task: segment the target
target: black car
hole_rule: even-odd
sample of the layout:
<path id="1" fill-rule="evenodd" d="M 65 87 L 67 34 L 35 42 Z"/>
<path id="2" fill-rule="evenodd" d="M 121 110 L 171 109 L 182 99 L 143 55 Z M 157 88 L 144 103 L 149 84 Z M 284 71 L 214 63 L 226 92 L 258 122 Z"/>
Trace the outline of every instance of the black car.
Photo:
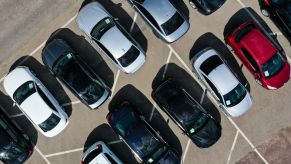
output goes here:
<path id="1" fill-rule="evenodd" d="M 226 0 L 189 0 L 190 6 L 193 8 L 198 9 L 198 11 L 205 15 L 208 15 L 212 13 L 222 6 Z"/>
<path id="2" fill-rule="evenodd" d="M 33 147 L 27 135 L 21 132 L 22 131 L 18 128 L 16 126 L 4 113 L 2 108 L 0 106 L 0 161 L 6 164 L 18 164 L 23 163 L 30 157 L 33 152 Z"/>
<path id="3" fill-rule="evenodd" d="M 181 157 L 176 150 L 169 146 L 155 130 L 145 121 L 144 117 L 137 113 L 136 109 L 127 101 L 123 101 L 121 104 L 116 107 L 114 111 L 110 112 L 107 116 L 107 119 L 110 125 L 113 129 L 119 136 L 129 147 L 140 162 L 148 164 L 154 163 L 165 164 L 163 163 L 172 164 L 180 164 Z"/>
<path id="4" fill-rule="evenodd" d="M 199 147 L 204 148 L 208 147 L 214 144 L 220 138 L 221 134 L 221 127 L 219 123 L 203 109 L 203 107 L 192 97 L 190 95 L 186 90 L 178 85 L 174 80 L 168 79 L 161 84 L 152 92 L 152 96 L 162 110 L 169 115 L 172 120 L 182 129 L 185 134 L 189 136 L 194 143 Z"/>
<path id="5" fill-rule="evenodd" d="M 53 74 L 55 76 L 63 82 L 81 101 L 87 105 L 92 109 L 95 109 L 102 105 L 108 98 L 112 92 L 110 90 L 99 76 L 83 61 L 81 57 L 74 52 L 66 42 L 60 39 L 55 39 L 49 43 L 43 50 L 42 55 L 42 59 L 44 63 L 49 69 Z"/>
<path id="6" fill-rule="evenodd" d="M 271 19 L 275 24 L 282 32 L 283 35 L 287 38 L 291 45 L 291 0 L 259 0 L 259 2 L 262 14 L 267 17 L 270 17 Z"/>

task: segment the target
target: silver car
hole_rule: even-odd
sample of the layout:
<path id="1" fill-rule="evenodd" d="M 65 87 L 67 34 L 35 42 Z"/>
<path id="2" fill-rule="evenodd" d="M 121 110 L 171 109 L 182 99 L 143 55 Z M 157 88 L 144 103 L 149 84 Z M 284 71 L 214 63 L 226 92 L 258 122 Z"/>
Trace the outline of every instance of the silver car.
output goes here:
<path id="1" fill-rule="evenodd" d="M 76 21 L 79 28 L 91 39 L 91 43 L 100 48 L 108 57 L 112 59 L 113 63 L 119 68 L 126 73 L 133 73 L 141 67 L 145 61 L 145 55 L 142 49 L 138 43 L 134 40 L 118 22 L 117 19 L 113 18 L 100 3 L 96 2 L 91 2 L 83 7 L 79 12 Z"/>
<path id="2" fill-rule="evenodd" d="M 227 114 L 233 117 L 238 117 L 242 115 L 248 111 L 252 105 L 252 99 L 249 93 L 245 87 L 239 81 L 233 73 L 224 62 L 218 53 L 218 52 L 211 48 L 206 48 L 198 53 L 191 59 L 191 63 L 193 67 L 193 72 L 204 84 L 207 89 L 211 94 L 215 98 L 219 104 L 219 107 L 223 109 Z"/>
<path id="3" fill-rule="evenodd" d="M 190 26 L 189 22 L 188 21 L 169 1 L 170 0 L 128 0 L 132 6 L 144 19 L 152 28 L 155 34 L 156 35 L 163 40 L 169 43 L 171 43 L 177 40 L 185 34 L 188 30 Z"/>

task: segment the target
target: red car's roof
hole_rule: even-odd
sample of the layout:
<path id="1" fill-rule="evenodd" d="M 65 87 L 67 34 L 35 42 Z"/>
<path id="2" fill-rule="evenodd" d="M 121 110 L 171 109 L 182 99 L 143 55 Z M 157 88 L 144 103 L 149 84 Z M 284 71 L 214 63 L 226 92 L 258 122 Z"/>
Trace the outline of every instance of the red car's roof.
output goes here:
<path id="1" fill-rule="evenodd" d="M 262 64 L 264 63 L 276 53 L 277 51 L 276 47 L 266 38 L 262 32 L 255 28 L 248 33 L 248 34 L 244 36 L 240 42 L 240 43 L 253 57 L 258 63 L 258 64 Z"/>

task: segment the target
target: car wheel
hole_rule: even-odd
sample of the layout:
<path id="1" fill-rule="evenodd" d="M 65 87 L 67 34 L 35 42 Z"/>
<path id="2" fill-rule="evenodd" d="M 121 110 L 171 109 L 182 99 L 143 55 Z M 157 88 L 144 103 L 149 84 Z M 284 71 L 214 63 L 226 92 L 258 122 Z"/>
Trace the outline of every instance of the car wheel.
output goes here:
<path id="1" fill-rule="evenodd" d="M 262 9 L 261 12 L 265 17 L 269 17 L 270 15 L 268 11 L 264 9 Z"/>
<path id="2" fill-rule="evenodd" d="M 192 8 L 195 9 L 197 8 L 195 4 L 190 0 L 189 3 Z"/>
<path id="3" fill-rule="evenodd" d="M 257 84 L 260 84 L 258 85 L 262 86 L 261 80 L 260 82 L 257 78 L 255 80 Z"/>
<path id="4" fill-rule="evenodd" d="M 228 50 L 232 52 L 233 50 L 233 49 L 230 45 L 226 43 L 226 48 L 227 46 Z"/>

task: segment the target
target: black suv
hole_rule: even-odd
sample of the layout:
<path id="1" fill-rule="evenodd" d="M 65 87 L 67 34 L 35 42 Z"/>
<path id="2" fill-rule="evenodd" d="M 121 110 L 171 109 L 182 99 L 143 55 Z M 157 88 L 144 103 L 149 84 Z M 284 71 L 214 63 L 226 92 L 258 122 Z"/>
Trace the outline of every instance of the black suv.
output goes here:
<path id="1" fill-rule="evenodd" d="M 110 125 L 113 129 L 119 136 L 121 140 L 125 142 L 140 162 L 148 164 L 154 163 L 158 163 L 163 164 L 165 163 L 170 164 L 180 164 L 181 157 L 176 150 L 169 146 L 155 130 L 145 121 L 144 117 L 140 115 L 128 101 L 124 101 L 116 107 L 114 111 L 110 112 L 107 116 L 107 119 Z"/>
<path id="2" fill-rule="evenodd" d="M 189 136 L 194 143 L 199 147 L 204 148 L 208 147 L 214 144 L 220 138 L 221 134 L 221 127 L 219 123 L 210 115 L 203 108 L 185 89 L 181 87 L 175 82 L 171 79 L 168 79 L 161 84 L 152 92 L 152 96 L 162 110 L 169 115 L 172 120 L 182 129 L 185 134 Z"/>
<path id="3" fill-rule="evenodd" d="M 3 163 L 12 164 L 17 164 L 24 163 L 31 155 L 33 151 L 33 147 L 27 135 L 21 132 L 22 131 L 18 128 L 16 126 L 4 113 L 2 108 L 0 106 L 0 159 Z"/>
<path id="4" fill-rule="evenodd" d="M 291 0 L 259 0 L 259 2 L 262 14 L 267 17 L 271 17 L 270 18 L 274 23 L 281 31 L 285 36 L 288 40 L 291 45 Z"/>

